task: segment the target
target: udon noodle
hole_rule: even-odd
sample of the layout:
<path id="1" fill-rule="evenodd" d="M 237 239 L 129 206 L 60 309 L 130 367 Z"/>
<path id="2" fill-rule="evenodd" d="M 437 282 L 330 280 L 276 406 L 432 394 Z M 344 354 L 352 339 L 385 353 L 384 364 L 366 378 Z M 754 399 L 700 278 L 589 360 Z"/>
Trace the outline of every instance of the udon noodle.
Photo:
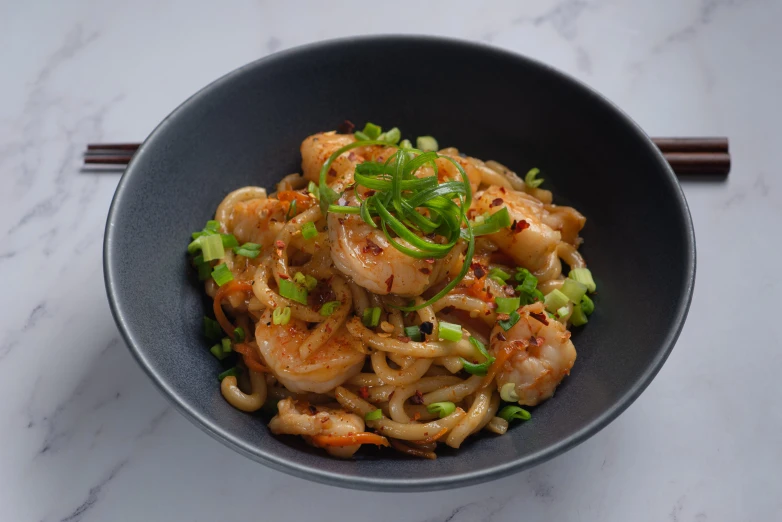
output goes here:
<path id="1" fill-rule="evenodd" d="M 513 420 L 531 418 L 523 406 L 534 406 L 549 398 L 574 365 L 576 354 L 568 327 L 585 323 L 594 306 L 587 294 L 596 288 L 578 248 L 585 218 L 572 207 L 556 206 L 533 168 L 524 179 L 497 162 L 471 158 L 452 148 L 438 150 L 432 137 L 419 138 L 417 147 L 399 138 L 397 129 L 384 133 L 370 124 L 356 135 L 327 132 L 307 137 L 301 145 L 302 174 L 285 175 L 271 194 L 261 187 L 242 187 L 225 196 L 205 230 L 196 233 L 189 249 L 209 297 L 213 297 L 215 320 L 205 318 L 207 334 L 217 342 L 211 351 L 228 369 L 220 375 L 222 397 L 244 413 L 265 409 L 274 414 L 268 425 L 274 434 L 296 435 L 336 457 L 350 457 L 364 445 L 387 446 L 413 457 L 434 458 L 439 443 L 458 449 L 468 437 L 482 430 L 502 436 Z"/>

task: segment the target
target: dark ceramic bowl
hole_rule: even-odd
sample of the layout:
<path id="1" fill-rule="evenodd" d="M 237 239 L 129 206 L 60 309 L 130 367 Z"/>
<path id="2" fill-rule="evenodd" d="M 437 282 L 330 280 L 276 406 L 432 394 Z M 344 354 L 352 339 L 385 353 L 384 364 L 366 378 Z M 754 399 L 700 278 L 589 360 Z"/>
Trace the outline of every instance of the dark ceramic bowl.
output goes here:
<path id="1" fill-rule="evenodd" d="M 166 118 L 141 147 L 120 182 L 108 217 L 104 256 L 106 284 L 113 315 L 132 353 L 154 382 L 183 414 L 221 442 L 270 467 L 319 482 L 362 489 L 418 491 L 459 486 L 497 478 L 530 467 L 574 447 L 608 424 L 639 396 L 662 366 L 683 326 L 693 291 L 695 260 L 693 228 L 682 190 L 659 152 L 640 128 L 611 103 L 578 82 L 536 61 L 482 45 L 427 37 L 373 37 L 331 41 L 282 52 L 243 67 L 204 88 Z M 558 203 L 576 206 L 587 218 L 582 251 L 598 281 L 597 309 L 587 325 L 573 334 L 578 356 L 574 369 L 551 400 L 534 409 L 533 421 L 513 426 L 506 436 L 482 436 L 467 441 L 459 451 L 445 451 L 436 461 L 369 457 L 352 461 L 334 460 L 296 440 L 273 438 L 261 416 L 242 413 L 229 406 L 221 397 L 216 377 L 220 367 L 201 337 L 201 318 L 207 309 L 202 289 L 188 269 L 185 252 L 191 231 L 200 229 L 226 193 L 245 184 L 271 187 L 281 176 L 300 170 L 299 144 L 306 136 L 335 127 L 346 119 L 401 128 L 405 137 L 433 134 L 443 146 L 452 146 L 481 159 L 494 159 L 520 172 L 539 166 Z"/>

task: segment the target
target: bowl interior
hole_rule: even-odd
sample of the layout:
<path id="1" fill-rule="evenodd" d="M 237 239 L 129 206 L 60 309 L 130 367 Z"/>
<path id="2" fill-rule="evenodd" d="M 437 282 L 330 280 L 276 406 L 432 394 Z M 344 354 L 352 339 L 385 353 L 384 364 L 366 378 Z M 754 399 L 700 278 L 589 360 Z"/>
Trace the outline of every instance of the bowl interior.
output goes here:
<path id="1" fill-rule="evenodd" d="M 190 99 L 165 120 L 140 150 L 119 186 L 107 225 L 105 269 L 111 304 L 126 341 L 146 371 L 184 413 L 223 442 L 267 464 L 304 477 L 352 487 L 382 489 L 441 488 L 496 477 L 549 458 L 591 435 L 620 413 L 646 386 L 666 358 L 684 321 L 694 279 L 694 245 L 689 215 L 678 185 L 659 154 L 633 123 L 599 96 L 557 72 L 525 58 L 477 45 L 436 39 L 387 37 L 330 42 L 278 54 L 225 76 Z M 261 416 L 242 414 L 222 400 L 216 376 L 220 369 L 201 334 L 201 319 L 208 307 L 188 265 L 185 251 L 190 232 L 200 229 L 227 192 L 244 185 L 271 186 L 284 175 L 300 170 L 299 144 L 307 135 L 334 128 L 345 119 L 399 127 L 406 138 L 431 133 L 442 146 L 454 146 L 471 156 L 498 161 L 521 173 L 538 166 L 557 203 L 576 206 L 587 218 L 582 251 L 598 282 L 597 308 L 588 325 L 574 331 L 577 363 L 552 400 L 534 409 L 532 421 L 514 426 L 505 437 L 484 436 L 467 441 L 459 451 L 445 452 L 435 461 L 367 457 L 353 462 L 330 459 L 295 440 L 271 437 Z M 411 56 L 425 57 L 427 71 L 410 67 Z"/>

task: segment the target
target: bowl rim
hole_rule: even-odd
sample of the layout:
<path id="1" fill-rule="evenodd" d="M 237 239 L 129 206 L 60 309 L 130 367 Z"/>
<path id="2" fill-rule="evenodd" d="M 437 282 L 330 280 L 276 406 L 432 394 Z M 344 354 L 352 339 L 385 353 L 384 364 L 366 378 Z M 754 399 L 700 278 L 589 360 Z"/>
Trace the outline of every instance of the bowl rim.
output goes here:
<path id="1" fill-rule="evenodd" d="M 193 423 L 221 443 L 250 458 L 279 471 L 325 484 L 356 489 L 380 491 L 421 491 L 461 487 L 499 478 L 542 463 L 576 446 L 601 430 L 628 408 L 654 379 L 672 350 L 683 328 L 693 296 L 696 268 L 696 248 L 693 222 L 681 186 L 661 153 L 637 123 L 611 101 L 579 80 L 543 62 L 512 51 L 483 43 L 441 36 L 387 34 L 383 35 L 351 36 L 309 43 L 271 54 L 233 70 L 210 83 L 185 100 L 160 122 L 144 141 L 124 172 L 118 184 L 109 209 L 104 235 L 103 264 L 105 285 L 112 314 L 125 343 L 140 366 L 174 407 Z M 647 147 L 664 173 L 661 182 L 667 182 L 673 190 L 675 206 L 683 222 L 686 245 L 683 288 L 683 297 L 678 304 L 667 334 L 651 363 L 632 387 L 609 408 L 569 437 L 529 455 L 517 458 L 500 465 L 437 478 L 411 478 L 358 477 L 286 460 L 263 448 L 248 444 L 233 436 L 217 423 L 185 403 L 165 381 L 145 356 L 145 351 L 137 341 L 126 317 L 117 289 L 119 275 L 113 250 L 117 229 L 114 225 L 118 211 L 126 198 L 126 187 L 132 176 L 136 175 L 138 160 L 146 156 L 147 143 L 155 140 L 173 117 L 224 84 L 252 69 L 317 49 L 338 48 L 348 45 L 361 45 L 368 42 L 392 44 L 402 42 L 411 43 L 431 43 L 450 46 L 457 52 L 464 49 L 500 55 L 528 66 L 541 68 L 561 80 L 575 85 L 622 119 L 627 126 Z"/>

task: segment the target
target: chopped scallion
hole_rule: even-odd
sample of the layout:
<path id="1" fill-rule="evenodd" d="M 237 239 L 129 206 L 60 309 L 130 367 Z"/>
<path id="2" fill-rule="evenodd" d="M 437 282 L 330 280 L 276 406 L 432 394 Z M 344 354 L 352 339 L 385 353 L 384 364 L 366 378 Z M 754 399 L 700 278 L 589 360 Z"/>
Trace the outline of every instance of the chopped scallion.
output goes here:
<path id="1" fill-rule="evenodd" d="M 434 137 L 430 136 L 418 136 L 416 143 L 416 148 L 422 151 L 427 152 L 434 152 L 439 150 L 438 142 Z"/>
<path id="2" fill-rule="evenodd" d="M 581 304 L 574 305 L 573 311 L 569 319 L 570 323 L 574 326 L 581 326 L 587 323 L 588 321 L 587 317 L 583 310 Z"/>
<path id="3" fill-rule="evenodd" d="M 596 291 L 596 284 L 594 280 L 590 270 L 587 268 L 574 268 L 569 271 L 568 278 L 575 280 L 585 285 L 589 293 L 592 293 Z"/>
<path id="4" fill-rule="evenodd" d="M 401 131 L 396 127 L 395 127 L 385 132 L 380 134 L 377 138 L 378 141 L 382 141 L 387 143 L 391 145 L 396 145 L 401 138 Z"/>
<path id="5" fill-rule="evenodd" d="M 305 275 L 301 272 L 297 272 L 294 276 L 294 282 L 305 287 L 308 291 L 312 291 L 317 285 L 318 281 L 313 277 L 309 275 Z"/>
<path id="6" fill-rule="evenodd" d="M 308 192 L 313 195 L 316 199 L 320 199 L 319 189 L 317 185 L 312 181 L 310 181 L 308 185 Z"/>
<path id="7" fill-rule="evenodd" d="M 234 330 L 234 335 L 235 341 L 236 343 L 240 343 L 244 342 L 245 338 L 245 334 L 244 329 L 240 327 L 236 327 Z"/>
<path id="8" fill-rule="evenodd" d="M 226 337 L 221 340 L 222 350 L 223 354 L 230 353 L 232 350 L 231 342 L 230 338 Z"/>
<path id="9" fill-rule="evenodd" d="M 560 291 L 564 294 L 574 303 L 580 303 L 581 299 L 587 292 L 587 286 L 575 280 L 567 277 L 564 281 L 560 289 Z"/>
<path id="10" fill-rule="evenodd" d="M 413 147 L 413 146 L 410 140 L 406 139 L 405 139 L 400 142 L 399 143 L 399 147 L 405 149 L 409 149 Z"/>
<path id="11" fill-rule="evenodd" d="M 331 301 L 324 303 L 320 309 L 319 314 L 322 316 L 327 317 L 331 315 L 340 307 L 341 303 L 340 301 Z"/>
<path id="12" fill-rule="evenodd" d="M 452 402 L 448 401 L 442 402 L 437 402 L 427 405 L 427 410 L 429 413 L 436 414 L 441 418 L 443 418 L 453 413 L 456 409 L 456 405 Z"/>
<path id="13" fill-rule="evenodd" d="M 380 135 L 383 129 L 379 126 L 370 122 L 367 122 L 363 130 L 363 134 L 367 136 L 371 140 L 376 140 Z"/>
<path id="14" fill-rule="evenodd" d="M 509 314 L 514 311 L 518 309 L 520 305 L 520 298 L 518 297 L 505 298 L 497 297 L 495 301 L 497 305 L 497 313 Z"/>
<path id="15" fill-rule="evenodd" d="M 500 390 L 500 394 L 503 401 L 508 402 L 516 402 L 520 399 L 516 392 L 516 388 L 514 383 L 510 382 L 503 385 Z"/>
<path id="16" fill-rule="evenodd" d="M 595 306 L 593 301 L 589 296 L 584 295 L 581 300 L 580 305 L 583 311 L 586 315 L 590 315 L 594 312 Z"/>
<path id="17" fill-rule="evenodd" d="M 218 375 L 218 378 L 221 382 L 225 377 L 232 376 L 236 376 L 240 373 L 239 372 L 238 368 L 234 367 L 231 368 L 223 372 Z"/>
<path id="18" fill-rule="evenodd" d="M 512 405 L 503 407 L 498 413 L 497 416 L 509 422 L 513 420 L 527 420 L 531 419 L 531 414 L 526 410 L 518 406 Z"/>
<path id="19" fill-rule="evenodd" d="M 220 325 L 217 321 L 205 316 L 203 318 L 203 332 L 206 338 L 212 341 L 217 341 L 221 338 L 222 334 L 222 329 Z"/>
<path id="20" fill-rule="evenodd" d="M 544 179 L 538 179 L 537 176 L 541 171 L 537 168 L 531 168 L 527 173 L 525 177 L 525 184 L 532 188 L 536 188 L 540 186 L 544 181 Z"/>
<path id="21" fill-rule="evenodd" d="M 439 330 L 438 334 L 439 338 L 444 340 L 451 341 L 458 341 L 462 339 L 462 329 L 461 325 L 450 323 L 443 321 L 439 321 Z"/>
<path id="22" fill-rule="evenodd" d="M 279 284 L 279 289 L 280 295 L 284 297 L 305 305 L 307 304 L 308 290 L 293 281 L 285 279 L 280 279 Z M 304 278 L 303 274 L 301 278 Z"/>
<path id="23" fill-rule="evenodd" d="M 504 285 L 511 276 L 511 274 L 509 274 L 500 268 L 494 267 L 489 270 L 488 277 L 496 281 L 500 284 Z"/>
<path id="24" fill-rule="evenodd" d="M 197 270 L 198 274 L 199 281 L 205 281 L 211 276 L 212 268 L 211 264 L 203 260 L 203 255 L 199 255 L 193 258 L 193 262 Z"/>
<path id="25" fill-rule="evenodd" d="M 301 232 L 304 239 L 311 239 L 317 236 L 318 232 L 316 227 L 313 222 L 308 222 L 303 225 Z"/>
<path id="26" fill-rule="evenodd" d="M 520 316 L 517 311 L 513 311 L 509 316 L 508 320 L 499 320 L 498 323 L 504 331 L 508 331 L 511 328 L 520 320 Z"/>
<path id="27" fill-rule="evenodd" d="M 221 239 L 223 247 L 226 249 L 237 247 L 239 244 L 236 238 L 233 234 L 220 234 Z"/>
<path id="28" fill-rule="evenodd" d="M 234 252 L 239 255 L 252 259 L 256 258 L 260 253 L 261 249 L 261 245 L 254 243 L 249 242 L 237 247 L 233 247 Z"/>
<path id="29" fill-rule="evenodd" d="M 371 328 L 377 327 L 380 321 L 381 308 L 377 307 L 369 307 L 364 310 L 362 320 L 363 323 L 366 327 Z"/>
<path id="30" fill-rule="evenodd" d="M 214 280 L 218 285 L 218 286 L 222 286 L 227 283 L 233 280 L 233 275 L 224 262 L 214 267 L 211 275 Z"/>
<path id="31" fill-rule="evenodd" d="M 210 353 L 217 358 L 217 359 L 222 361 L 224 359 L 229 355 L 225 353 L 224 354 L 221 344 L 214 344 L 210 349 Z"/>
<path id="32" fill-rule="evenodd" d="M 486 375 L 490 367 L 496 359 L 490 355 L 485 346 L 485 345 L 476 338 L 471 336 L 469 341 L 486 360 L 482 363 L 478 364 L 470 362 L 463 358 L 460 358 L 463 365 L 464 370 L 473 375 Z"/>
<path id="33" fill-rule="evenodd" d="M 547 310 L 552 313 L 556 313 L 558 309 L 568 304 L 569 300 L 567 296 L 559 290 L 555 289 L 545 296 L 544 303 Z"/>
<path id="34" fill-rule="evenodd" d="M 207 235 L 199 237 L 195 242 L 197 241 L 202 252 L 204 261 L 210 261 L 220 259 L 225 255 L 221 236 L 217 235 Z"/>
<path id="35" fill-rule="evenodd" d="M 291 311 L 290 307 L 285 307 L 283 308 L 278 308 L 274 309 L 272 316 L 273 324 L 278 325 L 287 325 L 290 320 L 291 316 Z"/>
<path id="36" fill-rule="evenodd" d="M 404 327 L 404 335 L 412 340 L 412 341 L 419 342 L 423 339 L 421 330 L 420 326 L 414 325 L 415 326 Z"/>
<path id="37" fill-rule="evenodd" d="M 370 411 L 365 414 L 365 421 L 373 421 L 378 420 L 382 418 L 383 414 L 381 409 L 376 409 L 371 411 Z"/>
<path id="38" fill-rule="evenodd" d="M 501 209 L 483 220 L 481 223 L 477 224 L 473 227 L 473 232 L 476 237 L 484 235 L 492 234 L 502 229 L 510 226 L 511 224 L 510 216 L 506 207 L 502 207 Z"/>
<path id="39" fill-rule="evenodd" d="M 556 313 L 557 317 L 560 318 L 567 316 L 570 312 L 570 310 L 569 306 L 563 306 L 558 309 Z"/>

